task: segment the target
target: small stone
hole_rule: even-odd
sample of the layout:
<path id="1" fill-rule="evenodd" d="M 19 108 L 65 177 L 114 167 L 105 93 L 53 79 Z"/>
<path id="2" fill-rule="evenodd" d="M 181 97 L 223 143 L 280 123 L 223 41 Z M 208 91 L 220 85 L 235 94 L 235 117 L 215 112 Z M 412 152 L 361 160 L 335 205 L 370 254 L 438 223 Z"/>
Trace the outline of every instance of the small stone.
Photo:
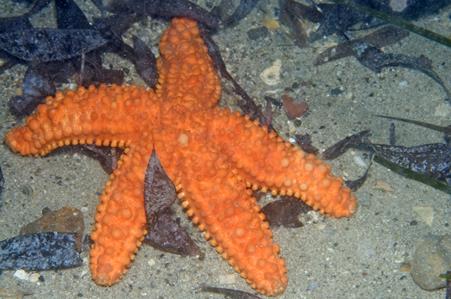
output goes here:
<path id="1" fill-rule="evenodd" d="M 31 234 L 41 232 L 51 232 L 74 233 L 76 234 L 76 247 L 79 252 L 81 251 L 83 233 L 84 231 L 84 224 L 83 215 L 81 211 L 75 208 L 69 207 L 64 207 L 60 209 L 55 211 L 48 211 L 47 213 L 43 213 L 42 217 L 28 224 L 21 228 L 20 234 L 24 235 L 27 234 Z"/>
<path id="2" fill-rule="evenodd" d="M 434 113 L 434 116 L 439 117 L 446 118 L 451 116 L 451 107 L 449 104 L 445 103 L 441 103 L 437 105 L 436 106 Z"/>
<path id="3" fill-rule="evenodd" d="M 226 275 L 220 275 L 219 278 L 219 284 L 234 284 L 236 281 L 236 275 L 234 274 L 230 274 Z"/>
<path id="4" fill-rule="evenodd" d="M 364 161 L 362 157 L 358 155 L 354 155 L 353 158 L 354 163 L 363 168 L 367 168 L 368 166 L 366 162 Z"/>
<path id="5" fill-rule="evenodd" d="M 401 272 L 407 273 L 411 272 L 411 268 L 412 268 L 411 264 L 408 262 L 402 262 L 399 268 L 400 273 Z"/>
<path id="6" fill-rule="evenodd" d="M 28 272 L 22 269 L 18 269 L 14 274 L 14 278 L 15 277 L 21 280 L 28 281 L 34 283 L 38 282 L 40 277 L 40 274 L 35 272 Z"/>
<path id="7" fill-rule="evenodd" d="M 21 280 L 28 280 L 29 274 L 24 270 L 20 269 L 16 271 L 13 276 Z"/>
<path id="8" fill-rule="evenodd" d="M 29 281 L 33 283 L 34 283 L 38 282 L 40 278 L 40 274 L 35 272 L 34 273 L 30 273 L 29 277 Z"/>
<path id="9" fill-rule="evenodd" d="M 433 222 L 434 216 L 434 212 L 432 207 L 426 206 L 415 206 L 414 208 L 413 206 L 413 210 L 417 215 L 417 219 L 421 221 L 429 226 L 431 226 Z"/>
<path id="10" fill-rule="evenodd" d="M 402 12 L 408 5 L 408 1 L 406 0 L 390 0 L 389 3 L 391 9 L 395 12 Z"/>
<path id="11" fill-rule="evenodd" d="M 300 117 L 305 114 L 308 110 L 309 109 L 308 105 L 305 101 L 301 100 L 296 100 L 290 96 L 286 94 L 282 95 L 282 100 L 283 106 L 288 118 L 291 120 Z"/>
<path id="12" fill-rule="evenodd" d="M 403 80 L 399 82 L 399 86 L 400 88 L 404 88 L 408 87 L 408 82 L 409 81 Z"/>
<path id="13" fill-rule="evenodd" d="M 156 263 L 154 259 L 149 259 L 151 260 L 148 260 L 147 264 L 151 267 L 155 265 Z"/>
<path id="14" fill-rule="evenodd" d="M 386 182 L 381 180 L 377 180 L 375 183 L 374 188 L 385 192 L 392 192 L 395 190 Z"/>
<path id="15" fill-rule="evenodd" d="M 264 27 L 270 30 L 276 30 L 280 28 L 280 24 L 276 19 L 272 18 L 265 18 L 263 22 Z"/>
<path id="16" fill-rule="evenodd" d="M 276 59 L 271 66 L 267 68 L 259 75 L 262 81 L 263 79 L 264 83 L 270 86 L 276 85 L 280 83 L 280 74 L 282 65 L 282 61 L 280 59 Z"/>
<path id="17" fill-rule="evenodd" d="M 417 246 L 412 262 L 411 276 L 415 283 L 423 289 L 431 291 L 446 287 L 446 280 L 438 276 L 447 272 L 451 267 L 451 234 L 441 236 L 430 236 L 426 238 Z"/>

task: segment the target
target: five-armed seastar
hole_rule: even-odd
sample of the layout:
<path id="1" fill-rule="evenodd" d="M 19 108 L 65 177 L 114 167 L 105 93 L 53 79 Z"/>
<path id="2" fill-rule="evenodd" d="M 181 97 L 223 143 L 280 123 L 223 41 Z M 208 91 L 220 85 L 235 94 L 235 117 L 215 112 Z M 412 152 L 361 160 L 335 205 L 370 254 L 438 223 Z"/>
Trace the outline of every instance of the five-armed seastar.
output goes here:
<path id="1" fill-rule="evenodd" d="M 90 254 L 90 265 L 93 280 L 100 285 L 111 285 L 118 282 L 130 264 L 146 232 L 146 219 L 143 199 L 145 170 L 154 147 L 164 168 L 178 189 L 178 195 L 192 220 L 204 233 L 205 237 L 251 286 L 261 293 L 273 295 L 283 292 L 287 284 L 285 263 L 279 256 L 279 248 L 272 240 L 272 233 L 250 189 L 270 190 L 274 194 L 291 195 L 303 200 L 315 209 L 327 214 L 338 217 L 352 215 L 356 206 L 356 201 L 350 190 L 344 186 L 342 180 L 333 176 L 328 165 L 309 154 L 284 141 L 280 137 L 237 113 L 216 106 L 220 96 L 220 83 L 195 21 L 176 17 L 163 35 L 160 45 L 161 56 L 158 61 L 159 83 L 155 91 L 133 86 L 106 86 L 83 88 L 49 97 L 26 121 L 24 126 L 11 130 L 6 136 L 7 145 L 22 155 L 44 155 L 58 147 L 73 144 L 92 144 L 125 148 L 124 153 L 100 198 L 101 202 L 97 209 L 96 224 L 92 236 L 94 242 Z"/>

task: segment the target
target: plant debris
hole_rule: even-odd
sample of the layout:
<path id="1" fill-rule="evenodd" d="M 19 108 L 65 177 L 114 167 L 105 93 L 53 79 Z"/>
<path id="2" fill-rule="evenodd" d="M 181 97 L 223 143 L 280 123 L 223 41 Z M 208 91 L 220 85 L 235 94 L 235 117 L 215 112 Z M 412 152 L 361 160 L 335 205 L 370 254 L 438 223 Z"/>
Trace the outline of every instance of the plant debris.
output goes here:
<path id="1" fill-rule="evenodd" d="M 200 25 L 200 31 L 203 39 L 207 47 L 208 52 L 213 61 L 214 66 L 221 76 L 232 84 L 234 92 L 240 96 L 241 100 L 237 103 L 242 112 L 247 115 L 253 120 L 258 120 L 260 124 L 267 124 L 267 119 L 265 115 L 260 106 L 256 104 L 253 100 L 247 93 L 236 81 L 231 75 L 228 71 L 220 53 L 219 47 L 216 44 L 211 37 L 210 32 L 204 27 Z M 272 129 L 271 127 L 268 128 Z"/>
<path id="2" fill-rule="evenodd" d="M 262 208 L 262 211 L 265 215 L 267 220 L 272 227 L 276 227 L 281 226 L 288 228 L 294 228 L 303 226 L 299 219 L 299 214 L 309 212 L 307 211 L 313 210 L 303 202 L 293 197 L 287 196 L 282 196 L 281 199 L 271 202 L 266 205 Z"/>
<path id="3" fill-rule="evenodd" d="M 451 125 L 447 126 L 440 126 L 420 121 L 403 118 L 390 116 L 384 115 L 375 115 L 375 116 L 388 119 L 395 120 L 407 123 L 413 124 L 427 128 L 437 131 L 445 133 L 445 135 L 450 135 L 451 137 Z"/>
<path id="4" fill-rule="evenodd" d="M 260 299 L 262 298 L 258 296 L 244 291 L 226 288 L 215 287 L 203 285 L 200 286 L 200 291 L 202 292 L 206 292 L 225 295 L 224 296 L 227 298 L 236 299 Z"/>
<path id="5" fill-rule="evenodd" d="M 383 68 L 390 67 L 402 67 L 419 71 L 431 78 L 443 88 L 446 94 L 446 100 L 451 102 L 451 93 L 448 89 L 443 81 L 433 69 L 432 64 L 430 59 L 423 55 L 417 57 L 401 54 L 385 53 L 380 49 L 365 42 L 354 43 L 353 46 L 354 55 L 360 63 L 374 72 L 377 73 L 381 72 Z"/>
<path id="6" fill-rule="evenodd" d="M 219 25 L 219 18 L 215 15 L 210 13 L 199 6 L 186 0 L 173 0 L 169 1 L 163 0 L 149 0 L 145 1 L 139 0 L 113 0 L 103 7 L 108 11 L 116 14 L 133 13 L 141 15 L 164 17 L 168 18 L 175 17 L 185 17 L 193 19 L 211 28 L 216 29 Z"/>
<path id="7" fill-rule="evenodd" d="M 22 95 L 18 95 L 11 98 L 8 103 L 10 111 L 13 115 L 20 116 L 31 114 L 34 109 L 42 102 L 45 97 L 55 94 L 56 90 L 55 85 L 45 71 L 40 71 L 38 66 L 35 67 L 31 66 L 27 69 L 23 81 Z"/>
<path id="8" fill-rule="evenodd" d="M 107 174 L 111 174 L 117 166 L 117 164 L 123 152 L 123 149 L 119 148 L 92 145 L 87 144 L 87 145 L 80 145 L 81 152 L 90 157 L 94 159 L 98 160 L 104 170 Z"/>
<path id="9" fill-rule="evenodd" d="M 306 102 L 302 100 L 301 101 L 293 99 L 292 97 L 286 94 L 285 93 L 282 97 L 282 101 L 284 110 L 286 113 L 288 118 L 291 120 L 295 119 L 302 116 L 307 112 L 309 108 L 307 102 Z"/>
<path id="10" fill-rule="evenodd" d="M 146 172 L 144 185 L 145 187 L 144 192 L 146 216 L 147 218 L 148 233 L 144 240 L 144 242 L 149 244 L 157 249 L 181 255 L 202 256 L 199 248 L 189 236 L 185 229 L 181 227 L 179 222 L 175 220 L 171 206 L 175 201 L 177 197 L 176 189 L 162 167 L 155 151 L 153 149 Z"/>
<path id="11" fill-rule="evenodd" d="M 45 233 L 40 233 L 18 236 L 6 240 L 0 241 L 0 270 L 9 270 L 20 269 L 38 271 L 42 270 L 61 269 L 76 267 L 82 265 L 82 260 L 75 248 L 76 239 L 73 233 L 43 232 Z"/>
<path id="12" fill-rule="evenodd" d="M 222 21 L 222 26 L 231 28 L 238 24 L 241 20 L 245 18 L 255 7 L 259 0 L 241 0 L 236 8 L 230 16 L 224 16 L 225 7 L 230 5 L 232 1 L 226 0 L 222 0 L 219 5 L 212 9 L 211 13 L 218 16 Z"/>
<path id="13" fill-rule="evenodd" d="M 407 30 L 428 39 L 442 44 L 448 47 L 451 47 L 451 38 L 436 33 L 425 28 L 419 27 L 412 23 L 405 20 L 405 19 L 394 14 L 387 13 L 382 10 L 373 8 L 365 3 L 368 0 L 362 0 L 357 3 L 356 1 L 344 0 L 331 0 L 336 3 L 342 4 L 362 13 L 367 14 L 391 24 Z M 417 7 L 423 7 L 423 9 L 414 8 L 418 13 L 417 17 L 432 12 L 428 8 L 432 7 L 436 10 L 449 4 L 448 0 L 437 1 L 433 0 L 414 0 L 405 4 L 410 5 L 416 2 L 420 5 Z M 439 4 L 436 6 L 432 3 Z"/>
<path id="14" fill-rule="evenodd" d="M 37 63 L 42 62 L 58 61 L 81 56 L 81 54 L 89 52 L 103 45 L 107 42 L 97 30 L 83 29 L 70 29 L 35 28 L 25 30 L 0 33 L 0 49 L 19 59 L 29 62 Z"/>
<path id="15" fill-rule="evenodd" d="M 415 174 L 425 176 L 448 184 L 448 189 L 451 182 L 451 148 L 449 145 L 440 143 L 427 144 L 409 147 L 392 145 L 376 144 L 371 143 L 370 146 L 376 155 L 375 160 L 383 165 L 408 177 L 415 178 Z"/>
<path id="16" fill-rule="evenodd" d="M 375 161 L 406 177 L 411 178 L 432 186 L 447 193 L 451 193 L 451 144 L 449 140 L 451 126 L 442 127 L 419 121 L 402 118 L 387 116 L 379 116 L 384 118 L 396 120 L 421 126 L 445 133 L 445 143 L 426 144 L 422 145 L 409 147 L 399 146 L 392 144 L 388 145 L 371 143 L 367 144 L 375 154 Z M 394 130 L 390 133 L 394 135 Z"/>
<path id="17" fill-rule="evenodd" d="M 360 177 L 356 179 L 352 180 L 345 180 L 345 183 L 348 188 L 355 192 L 356 191 L 361 187 L 363 186 L 363 185 L 366 181 L 368 177 L 369 171 L 371 167 L 373 159 L 373 155 L 371 155 L 370 162 L 363 175 Z"/>
<path id="18" fill-rule="evenodd" d="M 368 150 L 374 154 L 374 160 L 386 167 L 406 177 L 420 181 L 444 192 L 451 193 L 451 145 L 448 143 L 442 143 L 426 144 L 410 147 L 387 144 L 375 144 L 367 140 L 370 131 L 366 130 L 345 138 L 327 149 L 322 155 L 325 160 L 333 159 L 339 156 L 352 147 Z M 412 121 L 405 119 L 401 120 L 416 124 L 417 121 Z M 439 127 L 444 130 L 448 127 Z"/>
<path id="19" fill-rule="evenodd" d="M 296 144 L 300 146 L 305 152 L 317 155 L 319 151 L 312 143 L 311 136 L 308 134 L 296 134 L 295 137 Z"/>
<path id="20" fill-rule="evenodd" d="M 82 246 L 82 241 L 84 229 L 83 213 L 78 209 L 70 207 L 64 207 L 55 211 L 43 210 L 42 217 L 22 227 L 19 234 L 23 235 L 44 232 L 50 232 L 73 233 L 75 234 L 76 247 L 77 251 L 81 252 Z"/>
<path id="21" fill-rule="evenodd" d="M 316 58 L 314 62 L 315 65 L 319 65 L 336 60 L 354 55 L 355 51 L 354 52 L 355 45 L 361 43 L 365 43 L 370 44 L 376 47 L 381 48 L 390 45 L 399 41 L 403 39 L 410 34 L 406 31 L 393 26 L 385 26 L 361 38 L 346 41 L 335 46 L 329 48 L 319 54 Z"/>
<path id="22" fill-rule="evenodd" d="M 326 149 L 322 154 L 322 158 L 326 160 L 331 160 L 336 158 L 340 156 L 348 150 L 349 148 L 357 146 L 365 142 L 365 141 L 370 135 L 370 130 L 365 130 L 349 136 L 348 136 Z"/>

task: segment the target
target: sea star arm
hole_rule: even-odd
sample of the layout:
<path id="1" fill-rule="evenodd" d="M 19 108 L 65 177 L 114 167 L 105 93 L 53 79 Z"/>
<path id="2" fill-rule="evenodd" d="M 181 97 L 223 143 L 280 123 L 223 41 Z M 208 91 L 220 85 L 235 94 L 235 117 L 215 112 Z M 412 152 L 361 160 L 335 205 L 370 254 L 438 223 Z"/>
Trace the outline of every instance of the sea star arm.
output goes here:
<path id="1" fill-rule="evenodd" d="M 38 106 L 35 112 L 28 118 L 23 126 L 14 129 L 7 133 L 5 140 L 12 149 L 24 155 L 44 155 L 58 147 L 73 144 L 92 144 L 117 147 L 124 147 L 129 143 L 141 121 L 158 117 L 157 105 L 148 105 L 155 102 L 155 94 L 142 88 L 131 86 L 108 86 L 102 85 L 97 88 L 92 86 L 87 89 L 82 87 L 75 91 L 59 92 L 53 97 L 48 97 L 45 103 Z M 147 121 L 148 125 L 152 123 Z"/>
<path id="2" fill-rule="evenodd" d="M 291 195 L 301 199 L 320 212 L 339 217 L 352 215 L 356 208 L 356 200 L 350 189 L 344 186 L 342 179 L 331 175 L 330 166 L 311 154 L 307 154 L 300 149 L 283 140 L 275 132 L 268 133 L 267 129 L 260 126 L 257 122 L 253 122 L 238 114 L 232 114 L 227 111 L 217 109 L 210 127 L 211 140 L 217 142 L 222 151 L 231 157 L 236 167 L 236 173 L 248 182 L 248 186 L 256 189 L 271 190 L 274 194 Z"/>
<path id="3" fill-rule="evenodd" d="M 111 285 L 117 282 L 126 271 L 142 241 L 146 231 L 145 227 L 146 221 L 144 206 L 144 176 L 152 144 L 150 139 L 147 145 L 127 147 L 117 166 L 110 178 L 103 193 L 100 198 L 101 202 L 97 209 L 95 228 L 91 236 L 94 242 L 90 252 L 90 266 L 93 280 L 100 285 Z"/>
<path id="4" fill-rule="evenodd" d="M 186 109 L 195 110 L 204 109 L 212 107 L 219 101 L 221 89 L 220 82 L 208 53 L 207 49 L 200 35 L 196 21 L 184 18 L 173 18 L 170 26 L 164 33 L 160 42 L 160 57 L 157 62 L 159 77 L 159 82 L 157 86 L 157 93 L 160 97 L 172 102 L 172 109 L 180 109 L 186 114 Z"/>
<path id="5" fill-rule="evenodd" d="M 217 250 L 253 288 L 266 295 L 276 295 L 283 292 L 287 284 L 286 270 L 284 260 L 279 257 L 279 246 L 274 244 L 269 226 L 257 203 L 243 181 L 239 180 L 232 172 L 232 166 L 220 155 L 208 150 L 206 146 L 197 148 L 184 162 L 185 166 L 178 184 L 179 196 L 182 200 L 182 205 L 187 209 L 187 213 L 203 232 L 205 237 Z M 210 163 L 214 163 L 216 167 L 211 167 Z"/>

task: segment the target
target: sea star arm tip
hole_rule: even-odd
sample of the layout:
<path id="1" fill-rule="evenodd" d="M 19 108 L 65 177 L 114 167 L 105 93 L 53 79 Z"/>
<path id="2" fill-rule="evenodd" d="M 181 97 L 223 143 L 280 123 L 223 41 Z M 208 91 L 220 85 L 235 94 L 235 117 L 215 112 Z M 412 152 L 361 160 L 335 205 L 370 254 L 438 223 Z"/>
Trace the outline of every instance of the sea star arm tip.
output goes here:
<path id="1" fill-rule="evenodd" d="M 159 77 L 159 82 L 157 86 L 157 94 L 161 97 L 176 103 L 186 109 L 195 110 L 203 109 L 213 107 L 219 101 L 221 89 L 220 82 L 208 53 L 207 49 L 200 35 L 198 26 L 196 22 L 192 20 L 184 18 L 175 18 L 171 20 L 171 25 L 164 33 L 160 42 L 160 51 L 161 55 L 157 62 Z"/>
<path id="2" fill-rule="evenodd" d="M 266 129 L 244 117 L 236 114 L 225 113 L 220 110 L 216 112 L 211 125 L 211 134 L 221 150 L 229 155 L 236 168 L 235 172 L 247 182 L 249 187 L 255 190 L 260 189 L 271 190 L 274 195 L 291 195 L 301 199 L 318 211 L 337 217 L 350 216 L 356 210 L 356 199 L 349 189 L 343 184 L 343 180 L 332 175 L 330 166 L 313 155 L 306 153 L 280 138 L 275 132 L 268 133 Z"/>
<path id="3" fill-rule="evenodd" d="M 144 147 L 139 149 L 132 148 L 122 156 L 118 168 L 113 172 L 101 198 L 101 202 L 97 209 L 95 229 L 91 235 L 94 242 L 90 252 L 90 266 L 93 280 L 100 285 L 109 286 L 119 281 L 122 276 L 127 270 L 137 251 L 140 246 L 146 232 L 145 226 L 146 222 L 143 197 L 144 187 L 144 176 L 150 149 Z"/>
<path id="4" fill-rule="evenodd" d="M 156 98 L 154 93 L 138 87 L 130 86 L 108 86 L 102 85 L 98 87 L 91 86 L 87 89 L 82 87 L 74 91 L 69 91 L 65 93 L 58 92 L 54 97 L 48 97 L 45 103 L 38 106 L 37 110 L 28 118 L 23 126 L 14 129 L 7 133 L 5 140 L 11 149 L 23 155 L 45 155 L 56 148 L 66 145 L 89 144 L 124 147 L 130 143 L 133 133 L 143 119 L 151 119 L 158 114 L 158 107 L 147 104 Z"/>

